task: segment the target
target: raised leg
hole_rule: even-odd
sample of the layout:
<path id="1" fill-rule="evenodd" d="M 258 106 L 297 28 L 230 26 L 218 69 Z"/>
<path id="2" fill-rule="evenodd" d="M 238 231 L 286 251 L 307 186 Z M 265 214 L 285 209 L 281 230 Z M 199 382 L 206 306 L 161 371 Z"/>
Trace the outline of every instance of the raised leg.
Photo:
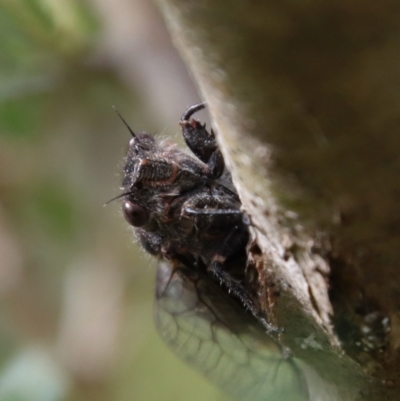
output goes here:
<path id="1" fill-rule="evenodd" d="M 182 134 L 187 145 L 196 156 L 202 161 L 208 165 L 210 178 L 218 178 L 222 175 L 225 166 L 223 157 L 218 147 L 213 130 L 209 132 L 205 129 L 205 124 L 202 124 L 197 120 L 190 117 L 198 111 L 205 108 L 205 103 L 201 103 L 190 107 L 184 112 L 179 123 L 182 128 Z"/>

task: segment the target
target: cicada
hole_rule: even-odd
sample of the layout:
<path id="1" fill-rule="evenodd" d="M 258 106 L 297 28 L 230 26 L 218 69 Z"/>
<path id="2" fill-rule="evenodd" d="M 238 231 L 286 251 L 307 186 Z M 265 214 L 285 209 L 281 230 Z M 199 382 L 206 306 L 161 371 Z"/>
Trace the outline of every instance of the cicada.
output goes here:
<path id="1" fill-rule="evenodd" d="M 281 346 L 274 336 L 278 331 L 261 314 L 257 302 L 246 287 L 245 270 L 247 257 L 246 250 L 249 240 L 249 219 L 241 210 L 241 203 L 226 167 L 213 130 L 208 131 L 205 125 L 192 118 L 193 114 L 204 108 L 205 104 L 201 103 L 187 109 L 180 120 L 183 137 L 191 153 L 180 149 L 170 141 L 158 141 L 145 131 L 136 135 L 123 119 L 131 134 L 124 170 L 122 211 L 127 222 L 134 227 L 135 234 L 143 249 L 159 259 L 156 287 L 156 324 L 161 337 L 184 360 L 198 369 L 212 381 L 238 399 L 251 401 L 308 400 L 308 392 L 304 376 L 294 360 Z"/>

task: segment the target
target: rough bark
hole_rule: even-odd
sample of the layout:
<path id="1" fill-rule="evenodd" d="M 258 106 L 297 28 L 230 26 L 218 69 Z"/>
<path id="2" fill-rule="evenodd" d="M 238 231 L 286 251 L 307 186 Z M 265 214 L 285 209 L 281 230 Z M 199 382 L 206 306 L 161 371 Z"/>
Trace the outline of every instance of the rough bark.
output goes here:
<path id="1" fill-rule="evenodd" d="M 398 398 L 400 330 L 399 304 L 400 220 L 400 158 L 398 154 L 400 147 L 399 123 L 400 117 L 400 3 L 390 0 L 353 3 L 342 0 L 301 2 L 290 1 L 158 0 L 176 45 L 187 63 L 208 105 L 226 159 L 240 193 L 244 208 L 251 218 L 256 242 L 251 251 L 258 274 L 258 290 L 260 301 L 269 317 L 286 330 L 282 340 L 303 363 L 310 382 L 312 400 L 381 400 Z"/>

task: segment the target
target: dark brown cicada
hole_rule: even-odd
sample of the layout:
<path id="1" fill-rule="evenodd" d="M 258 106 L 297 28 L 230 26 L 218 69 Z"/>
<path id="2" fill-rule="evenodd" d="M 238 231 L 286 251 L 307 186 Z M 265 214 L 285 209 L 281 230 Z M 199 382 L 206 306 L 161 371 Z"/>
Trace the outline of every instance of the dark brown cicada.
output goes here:
<path id="1" fill-rule="evenodd" d="M 123 213 L 128 223 L 135 227 L 135 234 L 143 249 L 160 259 L 157 276 L 156 297 L 156 316 L 158 330 L 165 341 L 181 358 L 201 371 L 211 380 L 238 399 L 251 401 L 308 400 L 308 393 L 303 375 L 294 361 L 273 338 L 275 330 L 261 315 L 257 304 L 245 286 L 246 248 L 249 240 L 248 219 L 241 211 L 241 203 L 218 147 L 214 133 L 192 117 L 194 113 L 204 108 L 204 104 L 198 104 L 186 110 L 180 121 L 185 142 L 193 154 L 180 150 L 175 144 L 165 141 L 160 143 L 148 133 L 135 134 L 128 126 L 132 136 L 130 142 L 124 169 L 123 190 Z"/>

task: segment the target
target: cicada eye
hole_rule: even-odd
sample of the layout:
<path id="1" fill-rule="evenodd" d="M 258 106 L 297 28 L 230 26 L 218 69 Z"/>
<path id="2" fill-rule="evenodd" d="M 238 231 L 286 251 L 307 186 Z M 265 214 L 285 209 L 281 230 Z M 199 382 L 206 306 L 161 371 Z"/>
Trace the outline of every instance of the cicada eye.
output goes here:
<path id="1" fill-rule="evenodd" d="M 136 227 L 140 227 L 144 225 L 148 220 L 148 214 L 146 210 L 142 207 L 137 204 L 133 203 L 129 201 L 125 201 L 123 204 L 122 208 L 123 214 L 125 218 L 129 224 Z"/>

